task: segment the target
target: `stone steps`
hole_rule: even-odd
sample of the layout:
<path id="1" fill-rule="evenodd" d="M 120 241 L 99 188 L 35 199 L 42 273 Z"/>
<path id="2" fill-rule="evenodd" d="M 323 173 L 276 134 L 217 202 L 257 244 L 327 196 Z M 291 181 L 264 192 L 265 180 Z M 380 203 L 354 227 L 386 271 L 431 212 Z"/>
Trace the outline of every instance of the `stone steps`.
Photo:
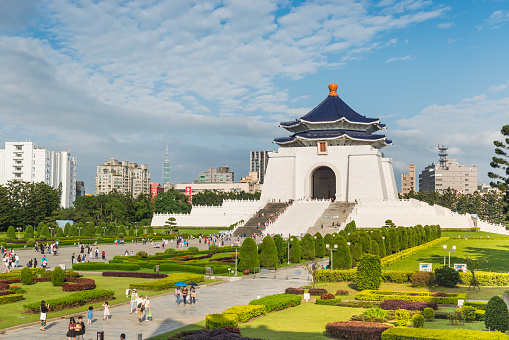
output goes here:
<path id="1" fill-rule="evenodd" d="M 244 236 L 242 235 L 250 236 L 256 233 L 260 233 L 260 230 L 265 230 L 266 228 L 263 224 L 268 221 L 271 215 L 275 216 L 278 211 L 281 213 L 286 210 L 288 206 L 287 202 L 283 203 L 276 202 L 278 203 L 269 202 L 244 224 L 245 225 L 240 227 L 234 232 L 234 236 Z M 257 226 L 258 222 L 260 224 L 260 228 L 258 230 Z"/>

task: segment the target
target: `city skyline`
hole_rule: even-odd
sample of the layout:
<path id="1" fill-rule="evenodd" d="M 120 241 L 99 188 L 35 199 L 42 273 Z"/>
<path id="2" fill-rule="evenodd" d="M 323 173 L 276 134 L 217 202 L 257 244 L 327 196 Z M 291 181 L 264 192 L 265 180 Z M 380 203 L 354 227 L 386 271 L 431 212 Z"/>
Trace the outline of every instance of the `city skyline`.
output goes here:
<path id="1" fill-rule="evenodd" d="M 477 164 L 480 184 L 488 182 L 489 161 L 494 154 L 492 140 L 501 139 L 500 128 L 509 122 L 509 71 L 507 38 L 509 31 L 508 1 L 416 1 L 270 2 L 205 1 L 197 3 L 176 3 L 159 1 L 83 2 L 79 5 L 72 1 L 52 0 L 48 1 L 0 1 L 0 117 L 1 142 L 31 140 L 52 150 L 71 150 L 78 161 L 77 177 L 90 189 L 94 181 L 96 167 L 109 158 L 132 159 L 150 166 L 153 182 L 160 182 L 164 149 L 168 143 L 172 183 L 191 182 L 205 169 L 227 165 L 242 178 L 249 173 L 249 151 L 277 149 L 272 140 L 286 135 L 278 123 L 301 117 L 327 97 L 329 83 L 339 83 L 338 95 L 357 112 L 368 117 L 378 117 L 388 128 L 383 132 L 394 144 L 382 149 L 386 157 L 393 158 L 396 180 L 414 162 L 418 173 L 437 160 L 436 144 L 449 146 L 449 155 L 465 165 Z"/>

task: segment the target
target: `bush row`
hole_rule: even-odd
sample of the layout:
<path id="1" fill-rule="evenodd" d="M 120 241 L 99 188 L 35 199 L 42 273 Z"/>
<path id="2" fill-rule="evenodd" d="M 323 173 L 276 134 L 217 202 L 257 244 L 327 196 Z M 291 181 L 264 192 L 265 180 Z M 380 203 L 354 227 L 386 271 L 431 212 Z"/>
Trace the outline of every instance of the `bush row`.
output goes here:
<path id="1" fill-rule="evenodd" d="M 187 282 L 185 283 L 194 282 L 204 282 L 204 276 L 199 274 L 195 274 L 175 273 L 176 274 L 171 274 L 164 278 L 155 281 L 138 283 L 129 285 L 129 288 L 134 289 L 155 290 L 155 291 L 159 290 L 163 290 L 173 288 L 177 282 Z"/>
<path id="2" fill-rule="evenodd" d="M 286 295 L 287 294 L 301 295 L 304 294 L 304 289 L 300 288 L 286 288 L 285 291 Z"/>
<path id="3" fill-rule="evenodd" d="M 129 264 L 121 263 L 123 264 L 117 263 L 108 264 L 101 262 L 89 262 L 87 263 L 77 263 L 73 264 L 72 269 L 75 270 L 87 271 L 98 270 L 98 271 L 113 270 L 135 271 L 140 269 L 140 264 Z"/>
<path id="4" fill-rule="evenodd" d="M 473 307 L 478 310 L 485 310 L 486 307 L 488 303 L 486 302 L 471 302 L 465 301 L 463 305 L 465 306 L 469 306 Z"/>
<path id="5" fill-rule="evenodd" d="M 223 274 L 228 273 L 228 268 L 232 268 L 230 266 L 210 265 L 209 263 L 203 263 L 196 265 L 191 264 L 169 263 L 161 263 L 159 270 L 162 271 L 178 271 L 194 273 L 201 274 L 206 274 L 206 267 L 213 267 L 214 274 Z"/>
<path id="6" fill-rule="evenodd" d="M 67 292 L 74 291 L 78 291 L 91 290 L 96 288 L 96 285 L 94 280 L 93 279 L 83 278 L 66 278 L 65 281 L 68 282 L 74 282 L 72 283 L 64 283 L 62 286 L 62 290 Z"/>
<path id="7" fill-rule="evenodd" d="M 358 300 L 377 301 L 394 300 L 416 301 L 431 302 L 435 302 L 439 304 L 457 304 L 459 299 L 466 299 L 466 294 L 448 293 L 444 296 L 436 296 L 430 295 L 433 293 L 425 292 L 421 292 L 389 291 L 385 291 L 365 290 L 357 293 L 356 298 Z"/>
<path id="8" fill-rule="evenodd" d="M 236 314 L 207 314 L 206 317 L 205 324 L 208 329 L 214 329 L 226 327 L 228 326 L 233 327 L 237 327 L 239 322 L 238 317 Z"/>
<path id="9" fill-rule="evenodd" d="M 102 276 L 109 277 L 127 277 L 146 278 L 150 278 L 157 279 L 164 278 L 168 276 L 168 274 L 147 273 L 133 272 L 102 272 Z"/>
<path id="10" fill-rule="evenodd" d="M 341 298 L 326 299 L 318 298 L 317 298 L 315 303 L 319 305 L 329 305 L 334 306 L 342 301 Z"/>
<path id="11" fill-rule="evenodd" d="M 356 282 L 356 269 L 355 269 L 339 270 L 319 270 L 317 273 L 317 282 Z M 415 271 L 388 271 L 382 270 L 382 278 L 384 282 L 399 283 L 405 283 L 410 282 L 410 280 Z"/>
<path id="12" fill-rule="evenodd" d="M 224 311 L 223 310 L 223 314 L 233 314 L 237 315 L 239 322 L 246 322 L 255 317 L 265 314 L 265 310 L 266 310 L 264 305 L 238 305 L 229 308 Z"/>
<path id="13" fill-rule="evenodd" d="M 22 269 L 15 269 L 13 270 L 12 270 L 8 273 L 0 273 L 0 278 L 1 282 L 4 280 L 6 280 L 14 278 L 20 278 Z M 32 275 L 39 275 L 45 272 L 45 268 L 29 268 L 32 273 Z"/>
<path id="14" fill-rule="evenodd" d="M 278 294 L 274 295 L 268 296 L 253 300 L 248 305 L 265 305 L 265 312 L 269 313 L 273 311 L 281 310 L 289 307 L 293 307 L 298 305 L 301 303 L 302 297 L 297 295 L 289 294 Z"/>
<path id="15" fill-rule="evenodd" d="M 16 294 L 16 292 L 15 291 L 7 290 L 3 290 L 5 291 L 0 291 L 0 296 L 3 296 L 11 294 Z"/>
<path id="16" fill-rule="evenodd" d="M 82 306 L 88 303 L 100 301 L 103 301 L 114 298 L 114 291 L 110 290 L 97 290 L 88 290 L 70 294 L 70 295 L 64 297 L 48 300 L 45 302 L 49 304 L 49 311 L 55 311 Z M 25 313 L 39 313 L 40 307 L 40 300 L 23 306 Z"/>
<path id="17" fill-rule="evenodd" d="M 18 301 L 23 299 L 23 294 L 8 294 L 10 295 L 6 295 L 0 296 L 0 305 L 2 304 L 6 304 Z"/>
<path id="18" fill-rule="evenodd" d="M 381 302 L 379 306 L 385 310 L 397 310 L 401 309 L 410 310 L 418 310 L 422 311 L 426 308 L 431 308 L 437 310 L 439 305 L 435 302 L 423 302 L 400 300 L 386 300 Z"/>
<path id="19" fill-rule="evenodd" d="M 507 340 L 507 335 L 501 332 L 493 331 L 488 332 L 486 331 L 476 331 L 461 329 L 462 330 L 434 329 L 413 328 L 405 327 L 396 327 L 387 330 L 382 333 L 381 338 L 383 340 L 455 340 L 459 339 L 466 340 L 497 340 L 502 339 Z"/>
<path id="20" fill-rule="evenodd" d="M 314 288 L 310 289 L 309 288 L 308 293 L 312 296 L 320 296 L 324 294 L 326 294 L 329 292 L 325 289 L 317 289 L 319 288 L 313 289 Z"/>
<path id="21" fill-rule="evenodd" d="M 345 322 L 331 322 L 326 325 L 326 332 L 328 336 L 340 339 L 365 340 L 377 340 L 381 338 L 383 332 L 394 326 L 385 324 L 377 323 L 365 322 L 353 321 L 347 321 Z"/>
<path id="22" fill-rule="evenodd" d="M 415 254 L 431 247 L 442 242 L 447 241 L 450 237 L 442 237 L 426 243 L 421 245 L 409 248 L 382 258 L 381 260 L 382 268 L 389 266 L 403 259 L 411 256 Z"/>

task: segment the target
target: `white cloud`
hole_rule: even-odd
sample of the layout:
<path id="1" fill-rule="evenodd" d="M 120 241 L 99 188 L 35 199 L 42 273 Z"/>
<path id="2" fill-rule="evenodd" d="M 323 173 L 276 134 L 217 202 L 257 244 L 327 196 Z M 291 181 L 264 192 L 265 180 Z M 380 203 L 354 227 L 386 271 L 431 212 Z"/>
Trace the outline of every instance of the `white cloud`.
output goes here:
<path id="1" fill-rule="evenodd" d="M 405 55 L 407 56 L 399 57 L 393 57 L 386 60 L 387 63 L 402 61 L 405 61 L 415 59 L 415 57 L 410 55 Z"/>
<path id="2" fill-rule="evenodd" d="M 499 92 L 504 90 L 509 87 L 509 85 L 508 87 L 509 82 L 507 83 L 498 85 L 494 85 L 492 86 L 488 89 L 489 91 L 494 93 L 495 92 Z"/>
<path id="3" fill-rule="evenodd" d="M 454 22 L 443 22 L 445 23 L 441 23 L 437 25 L 438 28 L 443 29 L 447 29 L 453 27 L 455 25 Z"/>
<path id="4" fill-rule="evenodd" d="M 499 10 L 494 12 L 489 16 L 488 23 L 495 28 L 499 28 L 500 27 L 506 23 L 509 22 L 509 11 Z"/>

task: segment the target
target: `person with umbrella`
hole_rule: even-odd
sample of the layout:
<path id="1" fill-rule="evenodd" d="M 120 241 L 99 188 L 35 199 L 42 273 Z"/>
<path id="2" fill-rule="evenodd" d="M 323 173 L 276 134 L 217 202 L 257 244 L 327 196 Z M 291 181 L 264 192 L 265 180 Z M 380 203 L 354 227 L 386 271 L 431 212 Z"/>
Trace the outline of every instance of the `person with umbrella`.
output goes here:
<path id="1" fill-rule="evenodd" d="M 180 305 L 181 297 L 185 306 L 186 302 L 186 301 L 184 296 L 182 287 L 185 287 L 187 284 L 183 282 L 178 282 L 174 285 L 177 287 L 176 290 L 175 294 L 177 294 L 177 304 Z M 187 294 L 187 288 L 186 290 L 186 296 Z"/>
<path id="2" fill-rule="evenodd" d="M 190 291 L 190 295 L 189 304 L 195 304 L 195 299 L 196 295 L 195 286 L 198 286 L 198 284 L 194 282 L 189 283 L 189 285 L 190 287 L 191 285 Z"/>

